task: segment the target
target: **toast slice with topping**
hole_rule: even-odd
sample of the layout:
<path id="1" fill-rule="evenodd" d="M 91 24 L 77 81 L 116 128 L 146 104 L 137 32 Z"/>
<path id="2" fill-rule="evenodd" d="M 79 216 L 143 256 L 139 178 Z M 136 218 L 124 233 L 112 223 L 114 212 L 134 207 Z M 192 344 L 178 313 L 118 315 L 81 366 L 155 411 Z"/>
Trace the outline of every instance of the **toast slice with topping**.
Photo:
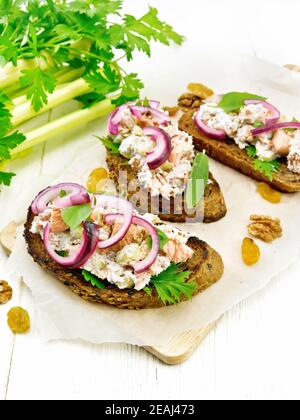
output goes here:
<path id="1" fill-rule="evenodd" d="M 221 190 L 220 186 L 211 173 L 210 172 L 209 182 L 205 190 L 204 199 L 204 223 L 213 223 L 225 217 L 227 210 L 223 194 Z M 164 221 L 176 223 L 183 223 L 190 219 L 194 220 L 195 213 L 188 213 L 185 208 L 184 196 L 183 195 L 178 199 L 179 207 L 176 211 L 176 200 L 171 198 L 170 201 L 170 212 L 166 213 L 162 212 L 163 202 L 162 196 L 159 197 L 159 209 L 157 209 L 157 215 Z M 119 173 L 123 171 L 127 173 L 128 181 L 130 183 L 137 180 L 137 171 L 132 167 L 128 165 L 128 161 L 120 155 L 112 154 L 107 153 L 107 161 L 110 178 L 114 181 L 115 185 L 119 185 Z M 153 212 L 151 200 L 151 195 L 147 193 L 147 199 L 142 201 L 148 204 L 144 206 L 140 206 L 139 211 L 144 213 Z M 138 186 L 136 191 L 131 193 L 128 191 L 129 201 L 135 193 L 141 190 Z M 199 214 L 203 215 L 203 209 L 199 209 Z"/>
<path id="2" fill-rule="evenodd" d="M 130 289 L 120 289 L 115 285 L 107 283 L 105 288 L 98 288 L 89 283 L 85 280 L 81 269 L 72 269 L 64 267 L 53 260 L 48 253 L 44 245 L 43 239 L 40 234 L 31 232 L 35 216 L 30 207 L 25 227 L 24 235 L 28 248 L 28 252 L 41 267 L 50 273 L 73 292 L 85 300 L 96 303 L 108 304 L 121 309 L 129 309 L 133 310 L 157 308 L 164 307 L 165 303 L 160 299 L 154 287 L 150 291 Z M 187 271 L 191 274 L 185 283 L 195 285 L 193 294 L 194 296 L 205 290 L 219 280 L 222 276 L 224 269 L 222 259 L 217 252 L 204 242 L 193 237 L 188 239 L 187 245 L 193 252 L 193 256 L 185 263 L 180 268 L 183 272 Z M 180 300 L 186 300 L 185 296 L 181 295 Z"/>

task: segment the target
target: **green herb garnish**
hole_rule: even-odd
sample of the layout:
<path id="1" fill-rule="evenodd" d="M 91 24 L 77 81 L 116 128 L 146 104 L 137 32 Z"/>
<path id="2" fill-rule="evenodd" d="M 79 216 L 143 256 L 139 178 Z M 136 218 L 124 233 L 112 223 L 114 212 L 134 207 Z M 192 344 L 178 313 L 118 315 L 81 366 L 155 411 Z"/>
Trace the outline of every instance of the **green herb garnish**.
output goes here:
<path id="1" fill-rule="evenodd" d="M 260 128 L 264 126 L 265 124 L 261 121 L 257 121 L 252 125 L 256 128 Z"/>
<path id="2" fill-rule="evenodd" d="M 92 212 L 91 205 L 89 204 L 83 204 L 81 205 L 73 206 L 62 209 L 61 214 L 64 223 L 70 227 L 70 229 L 75 229 L 80 226 L 82 222 L 86 221 L 90 217 Z"/>
<path id="3" fill-rule="evenodd" d="M 183 296 L 187 299 L 191 299 L 197 287 L 195 282 L 188 283 L 187 281 L 192 273 L 188 271 L 181 271 L 181 266 L 173 263 L 170 267 L 163 272 L 157 276 L 152 277 L 150 284 L 150 286 L 155 288 L 159 297 L 165 305 L 172 304 L 176 304 L 182 300 Z M 146 293 L 149 292 L 148 287 Z"/>
<path id="4" fill-rule="evenodd" d="M 226 94 L 225 94 L 222 99 L 218 105 L 218 107 L 223 109 L 226 113 L 239 111 L 244 105 L 245 107 L 245 101 L 248 100 L 260 100 L 265 101 L 267 98 L 253 94 L 244 92 L 231 92 Z"/>
<path id="5" fill-rule="evenodd" d="M 156 230 L 160 240 L 160 250 L 162 251 L 165 246 L 170 240 L 164 232 L 157 228 L 156 229 Z M 150 235 L 147 239 L 147 244 L 150 249 L 152 248 L 152 239 Z"/>
<path id="6" fill-rule="evenodd" d="M 59 196 L 60 194 L 60 198 L 64 198 L 65 197 L 68 195 L 66 191 L 65 190 L 61 190 Z"/>
<path id="7" fill-rule="evenodd" d="M 96 138 L 100 140 L 100 141 L 105 147 L 108 150 L 113 154 L 120 154 L 119 150 L 120 148 L 120 143 L 116 143 L 113 138 L 109 136 L 103 137 L 97 137 L 96 135 Z"/>
<path id="8" fill-rule="evenodd" d="M 279 172 L 280 168 L 280 162 L 277 160 L 269 161 L 264 161 L 257 159 L 254 162 L 254 169 L 262 173 L 266 176 L 267 176 L 270 181 L 272 181 L 274 173 L 275 173 Z"/>
<path id="9" fill-rule="evenodd" d="M 248 147 L 247 145 L 246 151 L 249 157 L 254 158 L 256 158 L 257 155 L 257 151 L 255 146 L 253 145 L 249 145 Z"/>
<path id="10" fill-rule="evenodd" d="M 98 288 L 99 289 L 105 289 L 105 283 L 96 276 L 86 270 L 82 270 L 82 275 L 85 281 L 89 282 L 93 286 Z"/>
<path id="11" fill-rule="evenodd" d="M 153 291 L 153 287 L 150 287 L 146 286 L 143 290 L 148 296 L 152 296 Z"/>
<path id="12" fill-rule="evenodd" d="M 209 161 L 208 156 L 202 153 L 198 153 L 194 161 L 191 175 L 188 184 L 186 192 L 186 202 L 188 209 L 193 209 L 200 203 L 204 196 L 206 185 L 207 187 L 209 176 Z"/>
<path id="13" fill-rule="evenodd" d="M 266 176 L 267 176 L 270 181 L 274 180 L 273 179 L 273 175 L 279 171 L 280 167 L 280 163 L 278 160 L 268 161 L 263 161 L 259 159 L 255 159 L 257 156 L 257 151 L 255 146 L 253 145 L 249 145 L 246 149 L 248 156 L 254 159 L 254 169 L 260 172 Z"/>
<path id="14" fill-rule="evenodd" d="M 59 251 L 55 251 L 57 255 L 59 255 L 61 257 L 68 257 L 69 253 L 66 251 L 63 250 Z"/>

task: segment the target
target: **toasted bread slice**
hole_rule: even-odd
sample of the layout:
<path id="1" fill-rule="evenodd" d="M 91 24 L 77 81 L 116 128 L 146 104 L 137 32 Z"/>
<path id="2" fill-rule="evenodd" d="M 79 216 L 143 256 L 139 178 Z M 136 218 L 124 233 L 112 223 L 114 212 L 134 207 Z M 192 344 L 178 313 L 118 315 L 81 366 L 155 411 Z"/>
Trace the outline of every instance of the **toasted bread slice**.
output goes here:
<path id="1" fill-rule="evenodd" d="M 195 214 L 188 213 L 185 208 L 183 194 L 178 201 L 179 207 L 178 209 L 175 203 L 175 199 L 171 199 L 168 206 L 167 205 L 168 212 L 162 212 L 162 208 L 166 208 L 163 202 L 163 198 L 159 196 L 159 208 L 153 209 L 150 194 L 146 193 L 147 195 L 146 199 L 141 201 L 147 204 L 143 206 L 141 202 L 139 203 L 138 208 L 141 213 L 155 213 L 164 221 L 179 223 L 183 223 L 187 221 L 199 221 L 195 218 Z M 216 222 L 225 216 L 227 212 L 225 201 L 219 185 L 212 175 L 210 173 L 210 183 L 206 186 L 204 201 L 204 222 L 209 223 Z M 115 185 L 120 186 L 119 177 L 119 173 L 123 171 L 127 173 L 127 179 L 128 183 L 137 182 L 137 172 L 129 165 L 126 159 L 119 155 L 108 154 L 107 158 L 107 162 L 111 179 L 114 181 Z M 131 193 L 129 190 L 128 197 L 129 200 L 141 189 L 136 185 L 135 191 Z M 203 211 L 198 213 L 203 215 Z"/>
<path id="2" fill-rule="evenodd" d="M 135 310 L 142 309 L 159 308 L 164 306 L 164 305 L 154 290 L 151 296 L 142 291 L 138 291 L 130 289 L 121 290 L 115 286 L 108 284 L 105 289 L 99 289 L 86 282 L 83 277 L 80 270 L 75 270 L 67 269 L 59 265 L 50 257 L 45 248 L 40 235 L 31 233 L 30 230 L 34 216 L 30 208 L 25 226 L 24 236 L 27 243 L 29 253 L 40 266 L 52 274 L 61 282 L 82 298 L 88 301 L 96 303 L 103 303 L 115 306 L 121 309 L 128 309 Z M 204 242 L 196 238 L 190 238 L 188 244 L 194 251 L 194 256 L 182 268 L 193 273 L 188 281 L 197 283 L 196 295 L 203 291 L 219 280 L 222 276 L 224 269 L 222 259 L 217 252 Z"/>
<path id="3" fill-rule="evenodd" d="M 254 159 L 249 157 L 246 151 L 241 149 L 230 139 L 223 141 L 214 140 L 207 137 L 196 127 L 193 117 L 197 109 L 192 106 L 192 110 L 185 110 L 187 111 L 181 118 L 179 124 L 179 128 L 184 131 L 193 136 L 195 148 L 201 151 L 206 150 L 206 152 L 209 156 L 230 167 L 260 182 L 264 182 L 278 190 L 287 193 L 300 192 L 300 174 L 293 173 L 289 170 L 285 161 L 282 159 L 280 169 L 277 173 L 274 173 L 272 182 L 266 175 L 254 169 Z"/>

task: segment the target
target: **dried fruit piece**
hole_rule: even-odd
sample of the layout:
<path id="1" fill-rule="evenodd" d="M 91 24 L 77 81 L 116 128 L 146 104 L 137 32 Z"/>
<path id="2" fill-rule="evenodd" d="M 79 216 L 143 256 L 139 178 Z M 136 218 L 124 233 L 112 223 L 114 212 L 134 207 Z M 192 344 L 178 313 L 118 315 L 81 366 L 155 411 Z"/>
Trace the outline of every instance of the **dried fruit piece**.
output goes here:
<path id="1" fill-rule="evenodd" d="M 264 199 L 272 203 L 277 204 L 281 202 L 281 193 L 277 191 L 272 188 L 267 184 L 263 183 L 259 183 L 257 189 L 257 190 Z"/>
<path id="2" fill-rule="evenodd" d="M 104 186 L 108 178 L 108 173 L 106 169 L 104 168 L 95 168 L 90 174 L 88 178 L 87 187 L 89 192 L 92 193 L 98 193 L 102 192 Z"/>
<path id="3" fill-rule="evenodd" d="M 179 106 L 175 106 L 173 107 L 164 107 L 164 110 L 168 112 L 170 117 L 172 117 L 177 116 L 175 115 L 179 112 L 180 108 Z"/>
<path id="4" fill-rule="evenodd" d="M 0 280 L 0 304 L 5 304 L 12 299 L 13 291 L 12 289 L 6 281 L 2 280 Z"/>
<path id="5" fill-rule="evenodd" d="M 30 328 L 30 319 L 29 315 L 27 311 L 20 307 L 14 307 L 8 312 L 7 317 L 7 321 L 8 325 L 13 333 L 15 334 L 19 334 L 26 333 Z"/>
<path id="6" fill-rule="evenodd" d="M 242 245 L 242 257 L 245 264 L 249 266 L 256 264 L 259 261 L 260 257 L 260 250 L 258 246 L 254 241 L 253 239 L 249 238 L 244 238 Z"/>
<path id="7" fill-rule="evenodd" d="M 269 243 L 282 236 L 283 231 L 281 225 L 280 219 L 276 218 L 275 219 L 269 216 L 264 216 L 252 215 L 250 219 L 252 223 L 248 225 L 248 230 L 249 234 L 268 243 Z"/>
<path id="8" fill-rule="evenodd" d="M 195 94 L 199 95 L 202 99 L 206 99 L 214 95 L 214 91 L 202 84 L 198 83 L 190 83 L 188 86 L 188 90 Z"/>

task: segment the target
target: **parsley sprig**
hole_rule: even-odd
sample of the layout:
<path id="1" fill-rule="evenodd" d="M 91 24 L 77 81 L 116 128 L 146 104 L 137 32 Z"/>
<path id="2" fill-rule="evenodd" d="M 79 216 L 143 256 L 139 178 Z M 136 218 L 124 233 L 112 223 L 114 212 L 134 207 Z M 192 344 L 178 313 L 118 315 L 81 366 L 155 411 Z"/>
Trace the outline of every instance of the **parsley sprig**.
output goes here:
<path id="1" fill-rule="evenodd" d="M 255 146 L 253 145 L 249 145 L 246 150 L 249 157 L 253 158 L 254 160 L 253 165 L 254 163 L 254 169 L 259 172 L 260 172 L 266 176 L 271 182 L 273 179 L 273 177 L 275 173 L 279 172 L 281 163 L 278 160 L 266 161 L 261 160 L 257 158 L 257 151 Z"/>
<path id="2" fill-rule="evenodd" d="M 151 281 L 149 286 L 144 289 L 145 293 L 151 296 L 153 288 L 155 289 L 159 297 L 165 305 L 174 304 L 181 302 L 183 297 L 190 300 L 192 297 L 197 287 L 195 282 L 187 282 L 188 278 L 190 277 L 192 273 L 188 271 L 183 271 L 180 265 L 172 263 L 166 270 L 157 276 L 152 277 Z"/>

